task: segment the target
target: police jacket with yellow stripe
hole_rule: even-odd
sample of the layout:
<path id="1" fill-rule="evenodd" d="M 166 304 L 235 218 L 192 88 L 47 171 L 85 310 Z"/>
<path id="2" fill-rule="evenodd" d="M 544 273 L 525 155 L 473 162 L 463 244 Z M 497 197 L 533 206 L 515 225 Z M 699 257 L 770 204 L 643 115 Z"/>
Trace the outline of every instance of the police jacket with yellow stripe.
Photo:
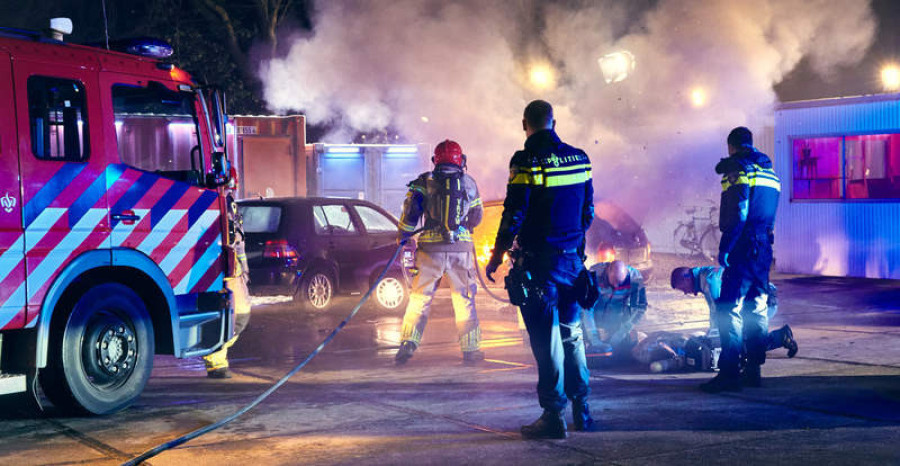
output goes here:
<path id="1" fill-rule="evenodd" d="M 533 134 L 526 140 L 524 149 L 515 153 L 510 161 L 510 173 L 502 217 L 495 242 L 494 254 L 497 258 L 512 246 L 514 239 L 524 251 L 539 253 L 570 250 L 575 250 L 582 246 L 584 234 L 593 220 L 593 191 L 590 160 L 585 152 L 562 142 L 553 130 L 543 130 Z"/>
<path id="2" fill-rule="evenodd" d="M 719 226 L 723 235 L 720 244 L 720 251 L 730 253 L 739 241 L 750 239 L 752 235 L 765 234 L 772 235 L 781 186 L 780 179 L 774 172 L 772 163 L 769 157 L 751 147 L 745 147 L 739 152 L 720 161 L 715 168 L 717 173 L 723 175 Z"/>
<path id="3" fill-rule="evenodd" d="M 472 248 L 471 230 L 481 222 L 483 214 L 483 207 L 476 183 L 472 177 L 462 172 L 462 168 L 452 164 L 440 164 L 431 172 L 425 172 L 408 184 L 409 189 L 407 193 L 398 227 L 402 236 L 411 236 L 421 218 L 423 221 L 424 228 L 416 243 L 423 251 L 442 252 L 470 252 Z M 451 243 L 446 240 L 439 210 L 439 188 L 434 174 L 462 174 L 461 178 L 466 194 L 467 211 L 462 214 L 463 221 L 455 235 L 456 241 Z"/>

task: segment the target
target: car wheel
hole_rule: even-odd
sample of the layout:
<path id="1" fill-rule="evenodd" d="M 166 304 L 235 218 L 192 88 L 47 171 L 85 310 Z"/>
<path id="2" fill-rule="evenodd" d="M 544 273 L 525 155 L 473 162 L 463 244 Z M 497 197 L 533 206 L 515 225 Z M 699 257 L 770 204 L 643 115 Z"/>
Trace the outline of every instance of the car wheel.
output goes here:
<path id="1" fill-rule="evenodd" d="M 45 393 L 55 406 L 67 412 L 98 414 L 110 414 L 128 407 L 141 393 L 151 373 L 155 348 L 152 322 L 143 300 L 131 289 L 119 283 L 106 283 L 91 288 L 78 299 L 65 322 L 55 324 L 51 331 L 50 351 L 47 368 L 40 372 L 40 380 Z"/>
<path id="2" fill-rule="evenodd" d="M 334 285 L 334 281 L 328 273 L 321 271 L 312 271 L 304 276 L 301 280 L 299 286 L 294 295 L 294 300 L 308 310 L 323 310 L 327 309 L 333 300 L 335 290 Z"/>
<path id="3" fill-rule="evenodd" d="M 389 273 L 376 285 L 373 295 L 370 299 L 377 308 L 381 310 L 390 311 L 405 310 L 407 304 L 409 300 L 409 290 L 403 277 L 396 273 Z"/>

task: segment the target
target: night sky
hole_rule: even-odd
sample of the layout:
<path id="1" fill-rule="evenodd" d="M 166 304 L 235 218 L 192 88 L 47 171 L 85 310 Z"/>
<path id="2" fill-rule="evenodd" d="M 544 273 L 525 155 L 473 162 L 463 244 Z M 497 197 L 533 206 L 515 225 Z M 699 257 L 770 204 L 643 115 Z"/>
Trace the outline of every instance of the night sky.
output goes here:
<path id="1" fill-rule="evenodd" d="M 871 48 L 864 58 L 856 65 L 841 70 L 833 76 L 822 77 L 813 72 L 807 60 L 803 60 L 800 65 L 781 82 L 775 88 L 780 100 L 787 101 L 870 94 L 882 92 L 879 73 L 882 66 L 889 63 L 900 63 L 900 0 L 872 0 L 872 7 L 879 23 L 877 35 Z"/>

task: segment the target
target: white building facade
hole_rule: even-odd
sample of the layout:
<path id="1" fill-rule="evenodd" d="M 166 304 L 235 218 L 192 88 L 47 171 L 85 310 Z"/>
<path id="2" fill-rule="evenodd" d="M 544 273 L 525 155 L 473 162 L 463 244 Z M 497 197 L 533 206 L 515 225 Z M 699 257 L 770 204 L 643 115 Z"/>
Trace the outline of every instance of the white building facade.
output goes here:
<path id="1" fill-rule="evenodd" d="M 784 103 L 777 108 L 775 116 L 775 145 L 774 162 L 783 184 L 776 228 L 775 258 L 777 271 L 789 273 L 900 279 L 900 94 L 883 95 Z"/>

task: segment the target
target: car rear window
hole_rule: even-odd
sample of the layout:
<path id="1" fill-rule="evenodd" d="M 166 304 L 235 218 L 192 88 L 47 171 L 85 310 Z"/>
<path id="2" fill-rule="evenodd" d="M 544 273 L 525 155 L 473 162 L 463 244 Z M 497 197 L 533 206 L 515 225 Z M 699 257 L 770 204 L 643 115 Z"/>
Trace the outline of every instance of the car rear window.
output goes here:
<path id="1" fill-rule="evenodd" d="M 245 233 L 274 233 L 278 231 L 282 213 L 282 207 L 278 206 L 243 205 L 238 207 L 243 220 L 243 228 Z"/>
<path id="2" fill-rule="evenodd" d="M 368 206 L 362 205 L 357 205 L 356 209 L 365 228 L 369 233 L 396 232 L 398 227 L 393 222 L 393 221 L 377 210 Z"/>

